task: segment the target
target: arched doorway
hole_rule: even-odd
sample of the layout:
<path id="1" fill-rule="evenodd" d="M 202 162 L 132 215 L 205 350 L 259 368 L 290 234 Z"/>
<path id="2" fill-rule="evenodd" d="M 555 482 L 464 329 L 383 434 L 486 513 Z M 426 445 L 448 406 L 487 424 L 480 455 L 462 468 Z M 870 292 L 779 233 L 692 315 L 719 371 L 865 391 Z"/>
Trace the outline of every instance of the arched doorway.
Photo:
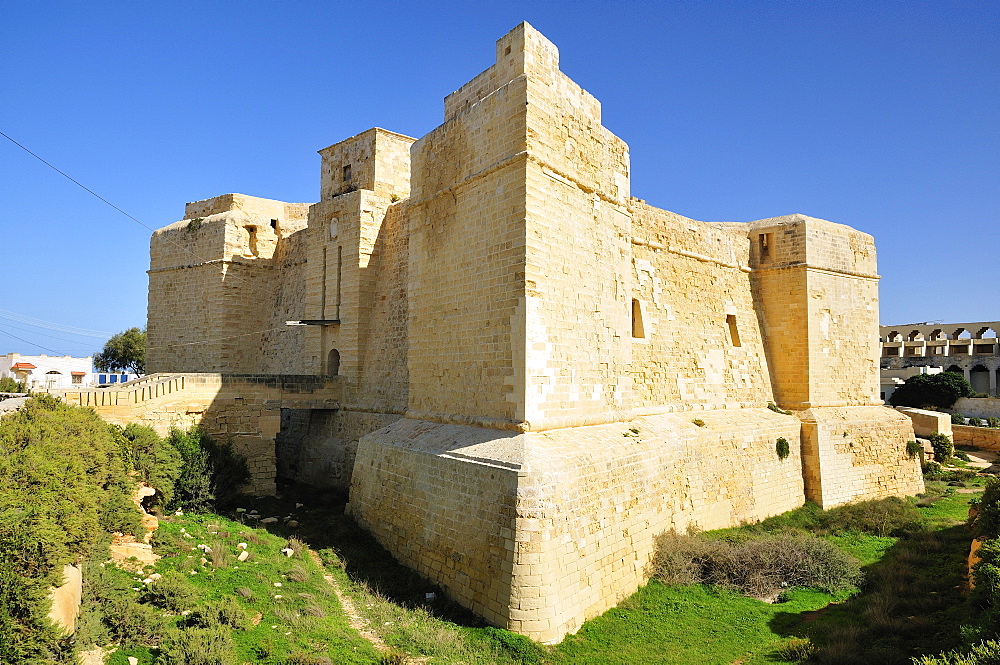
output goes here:
<path id="1" fill-rule="evenodd" d="M 339 375 L 340 363 L 340 354 L 337 349 L 333 349 L 328 353 L 327 366 L 327 375 L 334 376 Z"/>
<path id="2" fill-rule="evenodd" d="M 984 365 L 980 364 L 971 369 L 969 375 L 969 381 L 974 391 L 978 393 L 988 393 L 990 385 L 989 376 L 989 371 Z"/>

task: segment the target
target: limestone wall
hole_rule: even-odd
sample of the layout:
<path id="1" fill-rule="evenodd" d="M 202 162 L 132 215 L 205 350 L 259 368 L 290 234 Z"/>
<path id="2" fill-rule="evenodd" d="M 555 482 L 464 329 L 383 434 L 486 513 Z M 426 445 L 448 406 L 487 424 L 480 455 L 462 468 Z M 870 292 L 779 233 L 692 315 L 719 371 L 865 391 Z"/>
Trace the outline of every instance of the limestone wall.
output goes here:
<path id="1" fill-rule="evenodd" d="M 707 529 L 753 521 L 800 506 L 804 499 L 798 441 L 799 420 L 763 409 L 699 412 L 705 426 L 694 425 L 687 414 L 656 415 L 631 422 L 518 434 L 405 419 L 360 441 L 351 498 L 352 514 L 401 560 L 444 586 L 458 600 L 492 622 L 542 641 L 554 641 L 619 601 L 643 583 L 656 534 L 695 525 Z M 774 447 L 779 436 L 790 441 L 792 456 L 780 461 Z"/>
<path id="2" fill-rule="evenodd" d="M 953 441 L 954 445 L 974 446 L 988 450 L 1000 450 L 1000 429 L 994 428 L 977 427 L 964 425 L 953 425 Z"/>
<path id="3" fill-rule="evenodd" d="M 283 320 L 277 327 L 273 315 L 284 313 L 271 307 L 260 307 L 261 303 L 276 303 L 279 293 L 289 297 L 280 278 L 285 274 L 282 261 L 289 253 L 280 246 L 305 227 L 306 204 L 293 204 L 236 194 L 230 194 L 186 205 L 186 219 L 155 231 L 150 244 L 150 302 L 147 325 L 147 368 L 152 372 L 207 372 L 220 371 L 258 373 L 267 371 L 262 362 L 266 345 L 272 356 L 297 350 L 296 332 L 285 333 Z"/>
<path id="4" fill-rule="evenodd" d="M 525 147 L 526 79 L 521 75 L 417 141 L 412 148 L 413 183 L 409 208 L 408 366 L 409 382 L 408 410 L 413 416 L 441 420 L 492 422 L 499 427 L 512 427 L 525 420 L 523 383 L 525 284 Z"/>
<path id="5" fill-rule="evenodd" d="M 918 494 L 924 490 L 919 457 L 909 458 L 905 444 L 914 438 L 910 419 L 895 410 L 880 406 L 812 408 L 801 413 L 803 462 L 807 498 L 826 508 L 858 500 Z"/>
<path id="6" fill-rule="evenodd" d="M 955 413 L 960 413 L 967 417 L 978 417 L 982 419 L 993 417 L 1000 417 L 1000 398 L 959 398 L 952 407 L 951 411 Z"/>
<path id="7" fill-rule="evenodd" d="M 935 434 L 943 434 L 952 438 L 952 425 L 949 414 L 912 408 L 896 408 L 897 411 L 907 416 L 911 421 L 916 436 L 925 438 Z"/>
<path id="8" fill-rule="evenodd" d="M 637 409 L 647 412 L 764 406 L 774 400 L 764 345 L 747 264 L 749 248 L 745 225 L 718 227 L 651 207 L 637 200 L 633 202 L 633 295 L 638 301 L 643 337 L 633 338 L 631 372 L 635 384 Z"/>

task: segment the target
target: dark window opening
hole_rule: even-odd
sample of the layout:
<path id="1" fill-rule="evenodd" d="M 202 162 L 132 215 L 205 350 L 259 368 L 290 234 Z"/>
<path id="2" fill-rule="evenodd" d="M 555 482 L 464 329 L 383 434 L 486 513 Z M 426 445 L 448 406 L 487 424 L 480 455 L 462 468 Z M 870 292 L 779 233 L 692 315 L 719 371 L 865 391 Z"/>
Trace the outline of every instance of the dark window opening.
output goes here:
<path id="1" fill-rule="evenodd" d="M 328 353 L 327 375 L 334 376 L 339 375 L 340 363 L 340 355 L 339 350 L 333 349 Z"/>
<path id="2" fill-rule="evenodd" d="M 731 344 L 735 347 L 741 347 L 741 343 L 737 327 L 735 315 L 727 315 L 726 320 Z"/>
<path id="3" fill-rule="evenodd" d="M 271 219 L 270 221 L 270 225 L 273 230 L 277 230 L 278 223 L 278 219 Z"/>
<path id="4" fill-rule="evenodd" d="M 343 165 L 343 182 L 349 182 L 352 178 L 352 169 L 351 165 Z"/>
<path id="5" fill-rule="evenodd" d="M 645 334 L 643 321 L 641 303 L 636 299 L 632 299 L 632 338 L 645 338 Z"/>

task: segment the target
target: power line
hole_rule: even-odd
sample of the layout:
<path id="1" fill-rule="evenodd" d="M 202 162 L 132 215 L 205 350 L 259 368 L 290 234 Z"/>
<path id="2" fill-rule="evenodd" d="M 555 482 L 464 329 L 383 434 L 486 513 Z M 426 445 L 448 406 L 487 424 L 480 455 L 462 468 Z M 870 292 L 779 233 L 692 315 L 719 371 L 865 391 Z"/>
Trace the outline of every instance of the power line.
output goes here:
<path id="1" fill-rule="evenodd" d="M 9 328 L 31 333 L 31 334 L 44 336 L 56 340 L 69 342 L 73 344 L 82 344 L 83 342 L 76 340 L 71 340 L 64 338 L 59 337 L 48 334 L 35 331 L 14 326 L 10 324 L 5 324 L 7 328 Z"/>
<path id="2" fill-rule="evenodd" d="M 0 309 L 0 318 L 15 321 L 37 327 L 82 336 L 105 338 L 110 337 L 113 333 L 109 332 L 78 328 L 31 317 L 4 309 Z"/>
<path id="3" fill-rule="evenodd" d="M 157 230 L 152 228 L 98 194 L 23 145 L 8 135 L 0 131 L 0 135 L 7 139 L 21 149 L 75 184 L 149 231 L 155 232 Z M 188 247 L 170 239 L 167 240 L 185 251 L 204 263 L 205 259 L 198 255 Z"/>
<path id="4" fill-rule="evenodd" d="M 0 334 L 4 334 L 14 338 L 20 341 L 28 344 L 42 349 L 58 355 L 64 355 L 60 353 L 60 352 L 29 341 L 7 332 L 3 330 L 0 330 Z"/>

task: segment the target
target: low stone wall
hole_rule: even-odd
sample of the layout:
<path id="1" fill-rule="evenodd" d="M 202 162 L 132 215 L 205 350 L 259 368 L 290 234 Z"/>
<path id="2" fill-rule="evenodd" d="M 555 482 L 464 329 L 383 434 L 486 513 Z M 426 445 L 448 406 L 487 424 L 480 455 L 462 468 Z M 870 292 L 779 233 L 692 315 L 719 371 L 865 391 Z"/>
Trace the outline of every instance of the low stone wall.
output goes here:
<path id="1" fill-rule="evenodd" d="M 956 413 L 960 413 L 968 417 L 977 417 L 981 418 L 1000 417 L 1000 398 L 961 398 L 952 406 L 952 411 Z"/>
<path id="2" fill-rule="evenodd" d="M 935 434 L 943 434 L 952 438 L 952 426 L 950 414 L 907 407 L 900 407 L 895 409 L 910 418 L 916 436 L 926 438 Z"/>
<path id="3" fill-rule="evenodd" d="M 1000 450 L 1000 428 L 972 427 L 974 426 L 953 425 L 953 443 L 957 446 L 973 446 L 988 450 Z"/>

